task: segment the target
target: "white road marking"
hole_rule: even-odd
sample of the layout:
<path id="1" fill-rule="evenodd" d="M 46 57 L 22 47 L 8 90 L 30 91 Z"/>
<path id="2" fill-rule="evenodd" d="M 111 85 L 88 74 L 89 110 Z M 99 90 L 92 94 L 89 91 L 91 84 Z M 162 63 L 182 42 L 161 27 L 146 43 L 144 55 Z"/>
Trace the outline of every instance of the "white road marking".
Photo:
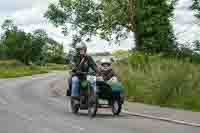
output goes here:
<path id="1" fill-rule="evenodd" d="M 160 120 L 160 121 L 164 121 L 177 124 L 191 126 L 196 127 L 200 127 L 200 124 L 199 123 L 195 123 L 183 121 L 172 119 L 167 118 L 163 117 L 158 117 L 150 115 L 137 113 L 133 112 L 125 111 L 124 109 L 123 113 L 130 115 L 141 117 L 149 119 Z"/>

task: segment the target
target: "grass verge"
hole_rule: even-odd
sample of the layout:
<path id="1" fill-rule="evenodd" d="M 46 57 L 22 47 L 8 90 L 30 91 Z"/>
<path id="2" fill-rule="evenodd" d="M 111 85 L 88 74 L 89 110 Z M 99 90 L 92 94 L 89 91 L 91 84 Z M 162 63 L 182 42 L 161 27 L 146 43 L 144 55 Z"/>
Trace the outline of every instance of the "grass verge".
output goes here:
<path id="1" fill-rule="evenodd" d="M 8 60 L 4 61 L 0 61 L 0 78 L 10 78 L 14 77 L 29 76 L 36 74 L 48 73 L 49 72 L 55 70 L 67 70 L 69 66 L 62 65 L 56 64 L 48 64 L 41 66 L 32 65 L 30 66 L 26 66 L 14 60 Z"/>
<path id="2" fill-rule="evenodd" d="M 191 63 L 188 61 L 184 61 L 178 60 L 174 58 L 164 58 L 159 55 L 146 55 L 138 53 L 129 56 L 129 60 L 127 61 L 115 62 L 114 67 L 115 71 L 122 82 L 123 82 L 127 98 L 131 101 L 162 106 L 166 107 L 170 107 L 183 109 L 195 111 L 200 111 L 200 69 L 200 65 L 198 64 Z"/>

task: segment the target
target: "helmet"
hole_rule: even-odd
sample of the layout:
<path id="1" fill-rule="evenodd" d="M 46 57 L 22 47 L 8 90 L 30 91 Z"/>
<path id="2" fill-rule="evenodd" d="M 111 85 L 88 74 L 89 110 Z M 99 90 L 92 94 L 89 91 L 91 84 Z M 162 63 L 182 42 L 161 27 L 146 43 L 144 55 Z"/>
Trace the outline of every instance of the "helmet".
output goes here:
<path id="1" fill-rule="evenodd" d="M 101 65 L 106 64 L 111 65 L 112 63 L 111 59 L 109 58 L 104 58 L 100 61 Z"/>
<path id="2" fill-rule="evenodd" d="M 87 47 L 85 43 L 83 42 L 81 42 L 76 45 L 76 50 L 78 54 L 80 54 L 85 55 L 87 50 Z M 84 53 L 80 53 L 81 48 L 82 50 L 83 48 L 85 52 Z"/>
<path id="3" fill-rule="evenodd" d="M 85 43 L 83 42 L 81 42 L 76 45 L 76 49 L 87 49 L 87 47 Z"/>
<path id="4" fill-rule="evenodd" d="M 107 58 L 103 58 L 100 62 L 101 66 L 101 68 L 103 71 L 107 71 L 113 69 L 111 67 L 112 61 L 111 63 L 111 59 Z"/>

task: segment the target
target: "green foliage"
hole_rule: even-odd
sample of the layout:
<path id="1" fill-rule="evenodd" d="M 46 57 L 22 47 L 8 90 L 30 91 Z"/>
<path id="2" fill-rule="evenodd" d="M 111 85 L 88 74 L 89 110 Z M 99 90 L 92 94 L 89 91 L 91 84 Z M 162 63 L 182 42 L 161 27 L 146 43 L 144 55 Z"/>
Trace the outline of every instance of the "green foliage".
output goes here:
<path id="1" fill-rule="evenodd" d="M 146 69 L 149 64 L 149 58 L 147 54 L 142 54 L 138 52 L 137 53 L 136 51 L 132 53 L 129 57 L 129 61 L 132 68 L 143 70 L 147 70 Z"/>
<path id="2" fill-rule="evenodd" d="M 131 51 L 121 50 L 115 50 L 117 51 L 113 51 L 112 54 L 113 56 L 117 57 L 121 57 L 126 56 L 124 57 L 129 56 L 130 52 Z"/>
<path id="3" fill-rule="evenodd" d="M 38 64 L 44 64 L 49 62 L 52 63 L 58 63 L 63 64 L 64 62 L 64 50 L 63 45 L 48 37 L 47 33 L 44 30 L 40 29 L 35 30 L 33 33 L 27 33 L 22 30 L 18 29 L 18 27 L 14 24 L 12 20 L 5 20 L 4 24 L 3 22 L 2 28 L 4 31 L 0 41 L 0 59 L 16 59 L 27 65 L 29 65 L 33 63 Z"/>
<path id="4" fill-rule="evenodd" d="M 200 41 L 198 40 L 197 40 L 193 42 L 195 48 L 193 49 L 196 51 L 200 52 Z"/>
<path id="5" fill-rule="evenodd" d="M 51 63 L 63 64 L 65 63 L 64 60 L 64 48 L 62 44 L 60 44 L 52 39 L 53 38 L 48 38 L 47 41 L 47 46 L 46 44 L 43 48 L 42 57 L 43 61 Z"/>
<path id="6" fill-rule="evenodd" d="M 4 59 L 8 56 L 6 54 L 7 48 L 1 41 L 0 44 L 0 59 Z"/>
<path id="7" fill-rule="evenodd" d="M 17 31 L 18 28 L 17 27 L 13 22 L 14 21 L 10 19 L 6 19 L 2 25 L 1 28 L 4 30 L 9 32 L 10 31 Z"/>
<path id="8" fill-rule="evenodd" d="M 30 36 L 26 35 L 26 33 L 22 31 L 10 31 L 8 32 L 7 30 L 7 33 L 6 38 L 3 38 L 3 46 L 4 44 L 7 48 L 6 53 L 9 58 L 16 58 L 25 63 L 27 63 L 27 60 L 26 59 L 28 55 L 27 55 L 29 51 L 30 48 L 31 50 L 30 44 L 31 46 L 30 41 Z"/>
<path id="9" fill-rule="evenodd" d="M 58 4 L 50 4 L 48 10 L 45 14 L 45 16 L 49 21 L 57 26 L 61 26 L 64 32 L 72 30 L 78 31 L 74 34 L 74 39 L 72 44 L 73 46 L 82 39 L 90 40 L 93 35 L 95 36 L 98 35 L 105 40 L 109 41 L 114 39 L 118 41 L 127 37 L 127 32 L 131 31 L 135 33 L 136 43 L 136 48 L 143 51 L 152 52 L 168 51 L 171 49 L 176 47 L 175 38 L 173 32 L 172 26 L 169 19 L 173 17 L 173 11 L 176 0 L 172 0 L 170 3 L 166 0 L 102 0 L 98 1 L 90 0 L 59 0 Z"/>
<path id="10" fill-rule="evenodd" d="M 187 65 L 184 63 L 179 63 L 177 62 L 176 66 L 167 66 L 169 67 L 167 71 L 168 71 L 168 73 L 164 73 L 160 75 L 162 80 L 160 80 L 158 92 L 155 92 L 156 99 L 156 103 L 163 104 L 169 103 L 170 102 L 175 99 L 179 96 L 186 96 L 190 95 L 192 87 L 192 81 L 193 79 L 191 73 L 191 67 L 188 63 Z M 182 66 L 182 68 L 181 69 L 178 67 Z"/>
<path id="11" fill-rule="evenodd" d="M 43 46 L 44 48 L 47 44 L 48 36 L 46 32 L 40 29 L 36 30 L 35 30 L 32 35 L 32 39 L 31 41 L 32 45 L 31 54 L 32 52 L 31 59 L 33 62 L 34 62 L 41 59 L 42 58 Z"/>
<path id="12" fill-rule="evenodd" d="M 191 9 L 195 11 L 195 17 L 198 19 L 200 19 L 200 1 L 198 0 L 192 0 L 193 3 L 192 4 Z"/>
<path id="13" fill-rule="evenodd" d="M 96 34 L 96 32 L 99 26 L 100 18 L 100 5 L 96 4 L 93 0 L 75 0 L 77 1 L 71 0 L 60 0 L 58 5 L 56 4 L 50 4 L 49 7 L 48 11 L 45 13 L 45 17 L 47 17 L 50 21 L 51 22 L 57 26 L 62 26 L 63 28 L 63 32 L 67 34 L 68 30 L 76 30 L 79 37 L 81 38 L 84 36 L 88 36 L 89 38 L 92 34 Z M 69 28 L 71 27 L 72 29 Z"/>
<path id="14" fill-rule="evenodd" d="M 157 54 L 153 55 L 146 55 L 138 52 L 133 55 L 129 57 L 129 62 L 117 62 L 114 66 L 115 71 L 119 77 L 125 87 L 127 97 L 134 100 L 136 102 L 141 102 L 149 104 L 154 104 L 164 106 L 180 108 L 188 109 L 193 110 L 200 110 L 200 104 L 199 99 L 200 93 L 200 84 L 199 82 L 200 78 L 199 71 L 200 73 L 199 65 L 186 60 L 180 60 L 173 58 L 165 58 L 162 54 L 158 55 Z"/>
<path id="15" fill-rule="evenodd" d="M 98 1 L 90 0 L 60 0 L 58 4 L 50 4 L 48 10 L 45 14 L 45 17 L 47 17 L 51 23 L 52 23 L 57 26 L 61 26 L 63 27 L 63 31 L 64 33 L 68 33 L 68 31 L 73 30 L 77 31 L 74 36 L 74 40 L 72 44 L 72 45 L 77 43 L 81 39 L 86 39 L 86 41 L 91 40 L 92 36 L 99 35 L 101 38 L 109 41 L 113 39 L 112 34 L 115 34 L 115 39 L 117 40 L 122 39 L 127 37 L 128 29 L 130 30 L 129 21 L 128 11 L 129 5 L 128 0 L 102 0 Z"/>
<path id="16" fill-rule="evenodd" d="M 167 4 L 167 0 L 136 0 L 136 6 L 135 10 L 136 14 L 135 18 L 136 22 L 135 26 L 136 45 L 138 50 L 141 50 L 147 52 L 155 52 L 168 51 L 176 47 L 175 38 L 174 34 L 173 36 L 173 31 L 172 26 L 169 19 L 173 17 L 173 10 L 175 3 L 173 0 L 170 4 Z"/>

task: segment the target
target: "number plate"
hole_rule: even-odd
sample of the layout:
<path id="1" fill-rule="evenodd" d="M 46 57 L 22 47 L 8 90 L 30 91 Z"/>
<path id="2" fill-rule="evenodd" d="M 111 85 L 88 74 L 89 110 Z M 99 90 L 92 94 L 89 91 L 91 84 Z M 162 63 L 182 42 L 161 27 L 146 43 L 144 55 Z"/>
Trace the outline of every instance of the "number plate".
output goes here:
<path id="1" fill-rule="evenodd" d="M 87 80 L 92 81 L 96 81 L 96 76 L 89 76 L 91 75 L 87 76 Z"/>
<path id="2" fill-rule="evenodd" d="M 108 101 L 106 100 L 99 100 L 99 103 L 102 104 L 108 104 Z"/>

